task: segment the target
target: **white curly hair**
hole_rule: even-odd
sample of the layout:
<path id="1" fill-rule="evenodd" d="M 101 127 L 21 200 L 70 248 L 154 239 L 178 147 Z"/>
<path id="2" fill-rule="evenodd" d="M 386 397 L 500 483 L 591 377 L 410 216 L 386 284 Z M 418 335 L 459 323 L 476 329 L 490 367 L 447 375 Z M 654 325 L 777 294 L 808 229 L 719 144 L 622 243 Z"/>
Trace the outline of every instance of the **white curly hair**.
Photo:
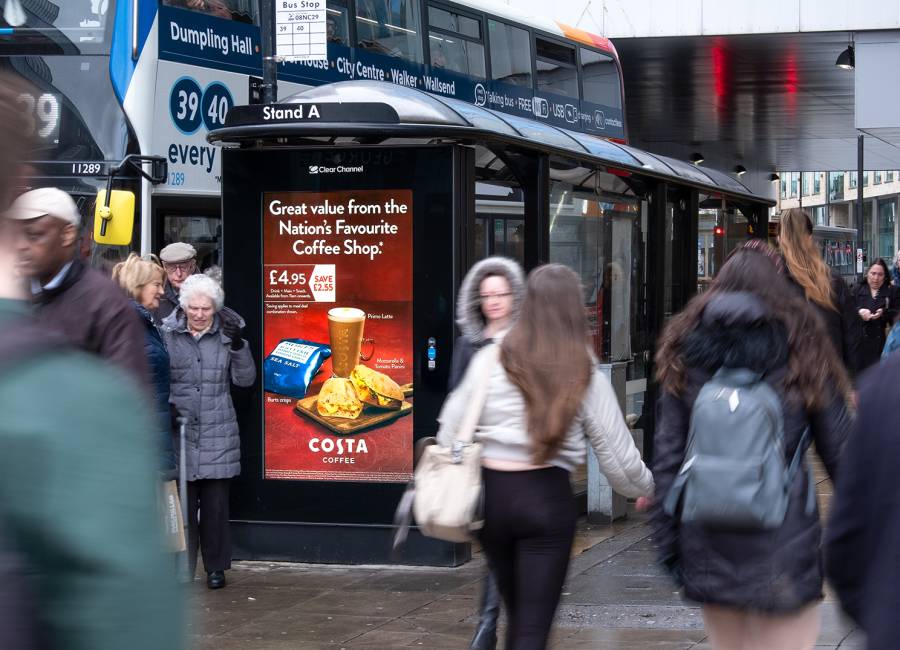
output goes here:
<path id="1" fill-rule="evenodd" d="M 222 288 L 215 280 L 204 274 L 195 274 L 188 277 L 182 284 L 179 293 L 179 303 L 182 308 L 187 309 L 188 304 L 193 297 L 197 295 L 203 295 L 209 298 L 213 301 L 215 307 L 215 311 L 218 312 L 223 308 L 225 296 Z"/>

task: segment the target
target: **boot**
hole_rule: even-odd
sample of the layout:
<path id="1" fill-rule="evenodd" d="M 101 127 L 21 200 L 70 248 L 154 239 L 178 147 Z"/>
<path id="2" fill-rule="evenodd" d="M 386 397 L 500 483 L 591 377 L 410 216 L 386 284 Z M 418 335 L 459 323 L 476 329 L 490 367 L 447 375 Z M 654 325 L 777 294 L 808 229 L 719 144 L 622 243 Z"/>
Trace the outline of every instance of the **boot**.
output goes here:
<path id="1" fill-rule="evenodd" d="M 484 579 L 479 624 L 468 650 L 495 650 L 497 643 L 497 625 L 500 609 L 500 594 L 494 573 L 489 570 Z"/>

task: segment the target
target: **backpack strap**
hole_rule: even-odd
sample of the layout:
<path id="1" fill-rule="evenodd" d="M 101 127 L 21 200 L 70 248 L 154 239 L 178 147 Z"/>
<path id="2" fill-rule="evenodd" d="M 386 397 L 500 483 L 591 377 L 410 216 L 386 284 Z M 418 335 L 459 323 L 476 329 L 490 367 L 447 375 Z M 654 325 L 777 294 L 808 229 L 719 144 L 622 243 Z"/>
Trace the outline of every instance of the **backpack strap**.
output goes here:
<path id="1" fill-rule="evenodd" d="M 67 345 L 65 340 L 60 334 L 46 329 L 30 318 L 22 318 L 6 328 L 0 340 L 0 374 L 11 371 L 19 364 L 31 359 L 38 357 Z"/>
<path id="2" fill-rule="evenodd" d="M 802 460 L 806 450 L 808 442 L 811 436 L 810 428 L 807 426 L 803 433 L 787 470 L 785 485 L 789 488 L 793 483 L 802 465 Z M 814 513 L 816 502 L 816 495 L 814 478 L 811 467 L 808 467 L 807 486 L 807 496 L 805 506 L 805 512 L 809 517 Z"/>

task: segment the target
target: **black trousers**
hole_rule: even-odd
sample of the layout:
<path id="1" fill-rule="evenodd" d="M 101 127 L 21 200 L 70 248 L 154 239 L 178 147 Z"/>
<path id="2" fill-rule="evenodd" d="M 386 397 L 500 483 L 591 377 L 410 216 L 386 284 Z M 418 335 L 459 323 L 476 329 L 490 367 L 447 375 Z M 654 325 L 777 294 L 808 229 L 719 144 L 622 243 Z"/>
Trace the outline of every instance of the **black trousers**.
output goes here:
<path id="1" fill-rule="evenodd" d="M 188 524 L 188 552 L 190 575 L 193 576 L 196 568 L 198 544 L 202 555 L 204 567 L 207 572 L 231 569 L 231 547 L 229 517 L 229 495 L 230 479 L 202 479 L 187 482 Z"/>
<path id="2" fill-rule="evenodd" d="M 498 582 L 507 610 L 507 650 L 542 650 L 546 645 L 565 579 L 574 537 L 577 511 L 569 480 L 569 473 L 561 468 L 552 467 L 538 470 L 510 472 L 483 469 L 485 508 L 485 523 L 482 533 L 482 543 Z"/>

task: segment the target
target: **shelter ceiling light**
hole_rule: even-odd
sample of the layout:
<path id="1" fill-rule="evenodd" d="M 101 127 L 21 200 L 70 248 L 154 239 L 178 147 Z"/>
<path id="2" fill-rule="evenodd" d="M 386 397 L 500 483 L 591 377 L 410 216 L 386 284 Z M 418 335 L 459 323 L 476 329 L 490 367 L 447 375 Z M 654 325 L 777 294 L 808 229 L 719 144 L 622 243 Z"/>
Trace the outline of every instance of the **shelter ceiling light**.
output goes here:
<path id="1" fill-rule="evenodd" d="M 733 169 L 733 171 L 737 176 L 741 176 L 747 172 L 747 170 L 744 166 L 740 165 L 736 165 Z"/>
<path id="2" fill-rule="evenodd" d="M 774 173 L 770 174 L 769 179 L 772 182 L 776 182 L 780 180 L 780 178 L 777 173 Z"/>
<path id="3" fill-rule="evenodd" d="M 695 165 L 701 164 L 705 159 L 702 153 L 698 152 L 693 152 L 690 157 L 690 162 Z"/>
<path id="4" fill-rule="evenodd" d="M 842 51 L 835 62 L 836 66 L 843 69 L 850 70 L 855 68 L 855 49 L 852 43 L 843 51 Z"/>

